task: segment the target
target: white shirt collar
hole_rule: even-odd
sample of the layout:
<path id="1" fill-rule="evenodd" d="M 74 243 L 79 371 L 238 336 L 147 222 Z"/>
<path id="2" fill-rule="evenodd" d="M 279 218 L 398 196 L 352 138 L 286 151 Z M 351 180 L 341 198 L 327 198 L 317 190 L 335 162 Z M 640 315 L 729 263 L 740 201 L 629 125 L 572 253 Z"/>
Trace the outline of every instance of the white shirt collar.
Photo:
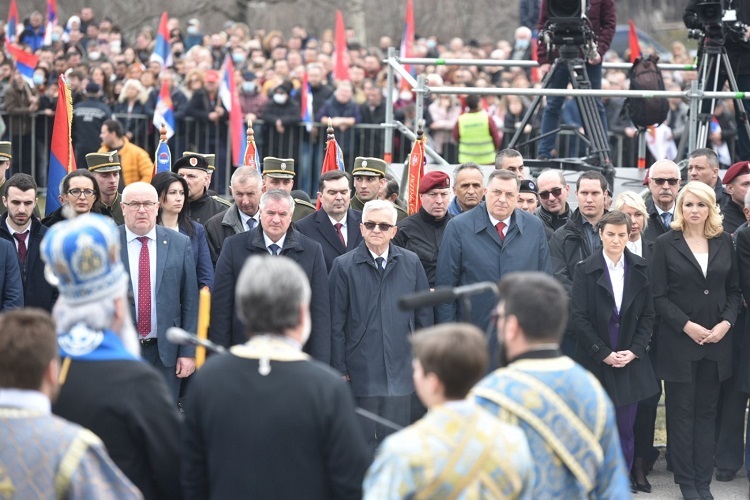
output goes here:
<path id="1" fill-rule="evenodd" d="M 620 257 L 619 261 L 616 265 L 612 260 L 611 261 L 605 252 L 602 252 L 603 255 L 607 266 L 610 270 L 623 270 L 624 268 L 624 254 Z"/>
<path id="2" fill-rule="evenodd" d="M 237 208 L 242 224 L 244 228 L 247 228 L 247 223 L 250 218 L 254 219 L 256 223 L 253 227 L 257 227 L 259 220 L 259 209 L 254 216 L 250 216 L 241 211 L 239 208 Z"/>
<path id="3" fill-rule="evenodd" d="M 47 414 L 51 413 L 51 404 L 49 398 L 41 392 L 33 390 L 25 390 L 10 388 L 0 388 L 0 407 L 11 407 L 29 410 L 35 410 Z"/>
<path id="4" fill-rule="evenodd" d="M 12 236 L 16 233 L 30 233 L 30 232 L 31 222 L 24 231 L 18 231 L 13 228 L 10 224 L 8 219 L 6 219 L 6 226 L 11 236 Z"/>
<path id="5" fill-rule="evenodd" d="M 665 211 L 660 208 L 655 202 L 654 205 L 655 209 L 656 207 L 657 213 L 661 218 L 661 214 L 667 212 L 673 215 L 674 215 L 674 211 L 675 207 L 674 203 L 673 205 L 669 210 Z"/>
<path id="6" fill-rule="evenodd" d="M 273 242 L 267 235 L 263 230 L 264 243 L 265 241 L 265 247 L 267 248 L 274 243 L 280 247 L 280 249 L 283 249 L 286 236 L 286 234 L 282 235 L 282 237 L 277 242 Z"/>
<path id="7" fill-rule="evenodd" d="M 342 224 L 342 229 L 347 228 L 347 218 L 348 216 L 345 212 L 345 214 L 341 221 L 337 221 L 329 215 L 327 214 L 332 225 L 335 227 L 335 225 L 339 223 Z"/>
<path id="8" fill-rule="evenodd" d="M 505 219 L 503 220 L 495 219 L 489 211 L 488 209 L 488 214 L 492 225 L 496 227 L 499 222 L 504 222 L 506 226 L 506 229 L 510 227 L 511 220 L 512 216 L 512 211 L 511 214 Z"/>
<path id="9" fill-rule="evenodd" d="M 373 258 L 373 259 L 377 259 L 379 257 L 383 257 L 384 261 L 384 264 L 387 264 L 388 260 L 389 251 L 389 247 L 387 247 L 383 254 L 379 255 L 376 254 L 371 250 L 367 247 L 369 252 Z"/>
<path id="10" fill-rule="evenodd" d="M 142 237 L 130 231 L 125 225 L 126 237 L 126 241 L 129 243 L 138 238 Z M 156 239 L 156 227 L 155 227 L 144 236 L 148 237 L 150 240 L 155 241 Z"/>

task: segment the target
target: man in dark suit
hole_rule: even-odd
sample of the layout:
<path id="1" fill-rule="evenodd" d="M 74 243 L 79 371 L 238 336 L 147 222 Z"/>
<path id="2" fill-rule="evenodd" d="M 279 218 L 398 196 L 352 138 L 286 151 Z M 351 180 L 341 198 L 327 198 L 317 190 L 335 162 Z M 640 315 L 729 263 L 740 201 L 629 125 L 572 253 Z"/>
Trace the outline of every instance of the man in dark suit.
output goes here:
<path id="1" fill-rule="evenodd" d="M 176 402 L 180 391 L 181 379 L 190 376 L 195 368 L 195 346 L 179 346 L 166 340 L 166 330 L 174 325 L 195 333 L 197 326 L 198 296 L 196 269 L 189 237 L 155 224 L 159 205 L 157 193 L 154 187 L 147 183 L 137 182 L 127 186 L 122 192 L 122 202 L 125 225 L 120 227 L 122 261 L 130 277 L 132 295 L 131 310 L 140 340 L 142 356 L 165 376 L 172 395 Z"/>
<path id="2" fill-rule="evenodd" d="M 654 241 L 661 235 L 669 231 L 674 216 L 675 202 L 680 186 L 681 177 L 680 170 L 677 164 L 670 160 L 664 160 L 656 161 L 650 168 L 648 174 L 648 187 L 651 193 L 651 198 L 646 201 L 649 219 L 648 225 L 644 231 L 644 236 L 647 240 Z"/>
<path id="3" fill-rule="evenodd" d="M 260 202 L 261 225 L 249 231 L 227 238 L 217 262 L 211 309 L 211 321 L 209 337 L 213 342 L 226 347 L 246 342 L 245 328 L 235 309 L 235 290 L 239 273 L 248 257 L 258 254 L 283 255 L 297 262 L 304 269 L 313 292 L 310 307 L 312 322 L 312 333 L 304 350 L 321 362 L 329 363 L 331 355 L 331 325 L 329 299 L 327 287 L 328 277 L 322 250 L 320 244 L 304 235 L 292 227 L 292 215 L 294 211 L 294 201 L 290 194 L 282 190 L 271 190 L 264 193 Z"/>
<path id="4" fill-rule="evenodd" d="M 44 276 L 44 265 L 39 252 L 40 244 L 47 230 L 33 214 L 36 207 L 37 184 L 31 175 L 20 173 L 12 176 L 5 184 L 5 194 L 2 201 L 8 211 L 0 217 L 0 237 L 13 244 L 17 254 L 24 294 L 23 304 L 27 307 L 36 307 L 51 311 L 58 295 L 57 289 L 48 283 Z"/>
<path id="5" fill-rule="evenodd" d="M 262 251 L 244 262 L 237 281 L 237 312 L 242 317 L 249 342 L 232 347 L 230 354 L 211 357 L 192 383 L 186 407 L 182 477 L 183 492 L 186 498 L 231 498 L 235 497 L 329 499 L 360 499 L 363 476 L 370 460 L 354 411 L 354 402 L 348 385 L 337 372 L 306 355 L 302 349 L 311 332 L 311 291 L 305 271 L 288 257 L 272 257 Z M 229 238 L 225 252 L 231 248 L 231 240 L 245 240 L 245 234 Z M 290 479 L 292 463 L 294 478 Z"/>
<path id="6" fill-rule="evenodd" d="M 357 247 L 362 240 L 362 236 L 359 226 L 361 219 L 361 213 L 350 208 L 350 197 L 351 193 L 348 174 L 339 170 L 333 170 L 321 175 L 318 188 L 318 198 L 321 203 L 321 209 L 305 217 L 295 225 L 298 231 L 321 244 L 327 268 L 330 271 L 334 259 L 339 256 Z"/>

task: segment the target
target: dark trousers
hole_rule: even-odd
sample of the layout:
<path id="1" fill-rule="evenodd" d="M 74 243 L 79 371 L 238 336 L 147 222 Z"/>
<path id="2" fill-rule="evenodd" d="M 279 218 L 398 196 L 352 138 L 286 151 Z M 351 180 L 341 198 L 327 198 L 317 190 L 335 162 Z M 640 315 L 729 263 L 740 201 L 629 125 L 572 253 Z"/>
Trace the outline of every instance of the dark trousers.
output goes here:
<path id="1" fill-rule="evenodd" d="M 616 419 L 622 450 L 629 471 L 632 467 L 634 458 L 634 427 L 638 406 L 637 402 L 629 405 L 621 406 L 616 407 Z"/>
<path id="2" fill-rule="evenodd" d="M 718 470 L 736 473 L 743 466 L 744 456 L 745 411 L 747 407 L 748 395 L 738 389 L 736 377 L 732 377 L 722 382 L 718 409 L 715 457 L 715 464 Z"/>
<path id="3" fill-rule="evenodd" d="M 703 359 L 692 363 L 692 383 L 665 382 L 667 430 L 675 483 L 686 487 L 703 488 L 710 486 L 713 473 L 713 457 L 716 416 L 720 386 L 717 362 Z"/>
<path id="4" fill-rule="evenodd" d="M 180 392 L 180 388 L 182 380 L 176 376 L 176 366 L 168 367 L 164 366 L 159 355 L 158 348 L 158 343 L 147 345 L 141 345 L 141 354 L 142 358 L 157 369 L 164 377 L 167 384 L 167 388 L 176 405 Z"/>
<path id="5" fill-rule="evenodd" d="M 650 460 L 653 452 L 653 445 L 655 434 L 655 423 L 657 415 L 657 406 L 646 404 L 639 402 L 634 427 L 634 457 Z"/>
<path id="6" fill-rule="evenodd" d="M 375 414 L 400 426 L 407 427 L 411 422 L 411 415 L 412 395 L 405 396 L 379 397 L 354 397 L 358 407 Z M 380 443 L 389 435 L 397 431 L 360 415 L 359 419 L 365 434 L 365 438 L 368 446 L 373 454 Z"/>

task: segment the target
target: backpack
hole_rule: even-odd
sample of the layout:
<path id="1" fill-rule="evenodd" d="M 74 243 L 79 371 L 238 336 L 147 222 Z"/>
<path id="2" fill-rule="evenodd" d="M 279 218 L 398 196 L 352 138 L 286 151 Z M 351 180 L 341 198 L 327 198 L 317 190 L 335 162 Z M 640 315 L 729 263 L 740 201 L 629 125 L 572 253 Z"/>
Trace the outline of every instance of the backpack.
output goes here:
<path id="1" fill-rule="evenodd" d="M 667 98 L 627 98 L 625 103 L 634 126 L 643 128 L 660 125 L 667 119 L 669 106 Z M 657 65 L 660 58 L 656 55 L 651 55 L 646 58 L 639 56 L 633 64 L 629 74 L 630 82 L 630 90 L 645 91 L 643 90 L 664 91 L 665 87 L 661 71 Z"/>

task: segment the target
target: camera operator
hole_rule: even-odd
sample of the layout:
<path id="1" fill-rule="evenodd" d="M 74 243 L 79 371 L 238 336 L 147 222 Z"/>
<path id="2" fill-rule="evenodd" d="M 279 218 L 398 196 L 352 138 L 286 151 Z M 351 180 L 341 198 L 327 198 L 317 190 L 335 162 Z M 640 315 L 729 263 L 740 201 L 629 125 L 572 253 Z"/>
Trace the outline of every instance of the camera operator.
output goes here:
<path id="1" fill-rule="evenodd" d="M 699 18 L 699 4 L 704 3 L 700 0 L 689 0 L 683 18 L 686 27 L 690 29 L 698 29 L 706 33 L 710 40 L 712 30 L 721 30 L 723 38 L 723 45 L 725 49 L 740 92 L 750 92 L 750 43 L 747 39 L 750 35 L 750 27 L 744 24 L 737 24 L 731 25 L 723 21 L 717 26 L 712 25 L 706 26 Z M 750 138 L 743 123 L 738 123 L 738 142 L 733 161 L 750 160 Z M 712 77 L 706 85 L 705 91 L 720 91 L 724 86 L 728 78 L 727 69 L 722 65 L 716 88 L 711 88 Z M 734 0 L 721 0 L 722 8 L 736 8 Z M 743 99 L 745 111 L 750 111 L 750 99 Z M 703 110 L 704 114 L 709 112 L 708 105 L 709 101 L 705 99 Z M 735 105 L 735 118 L 739 121 L 739 112 Z M 711 68 L 708 74 L 713 76 L 715 69 Z M 721 44 L 721 40 L 712 40 Z M 705 145 L 700 144 L 696 147 L 704 147 Z"/>
<path id="2" fill-rule="evenodd" d="M 586 13 L 597 39 L 597 52 L 593 57 L 585 54 L 579 49 L 582 58 L 587 58 L 586 69 L 592 89 L 601 89 L 602 71 L 602 58 L 609 48 L 615 33 L 616 25 L 616 9 L 614 0 L 589 0 Z M 546 97 L 546 104 L 542 117 L 541 134 L 551 133 L 559 126 L 561 109 L 565 99 L 563 96 Z M 550 69 L 550 65 L 559 55 L 557 51 L 548 52 L 546 44 L 540 38 L 538 49 L 538 59 L 540 66 L 540 73 L 544 76 Z M 564 65 L 558 65 L 547 84 L 547 88 L 556 89 L 565 89 L 569 82 L 569 73 Z M 556 134 L 551 134 L 539 140 L 538 159 L 547 159 L 552 157 L 553 148 L 555 144 Z M 540 30 L 544 29 L 548 19 L 548 4 L 557 0 L 542 0 L 538 25 Z M 606 133 L 607 127 L 606 114 L 601 99 L 597 98 L 597 104 L 602 123 Z"/>

